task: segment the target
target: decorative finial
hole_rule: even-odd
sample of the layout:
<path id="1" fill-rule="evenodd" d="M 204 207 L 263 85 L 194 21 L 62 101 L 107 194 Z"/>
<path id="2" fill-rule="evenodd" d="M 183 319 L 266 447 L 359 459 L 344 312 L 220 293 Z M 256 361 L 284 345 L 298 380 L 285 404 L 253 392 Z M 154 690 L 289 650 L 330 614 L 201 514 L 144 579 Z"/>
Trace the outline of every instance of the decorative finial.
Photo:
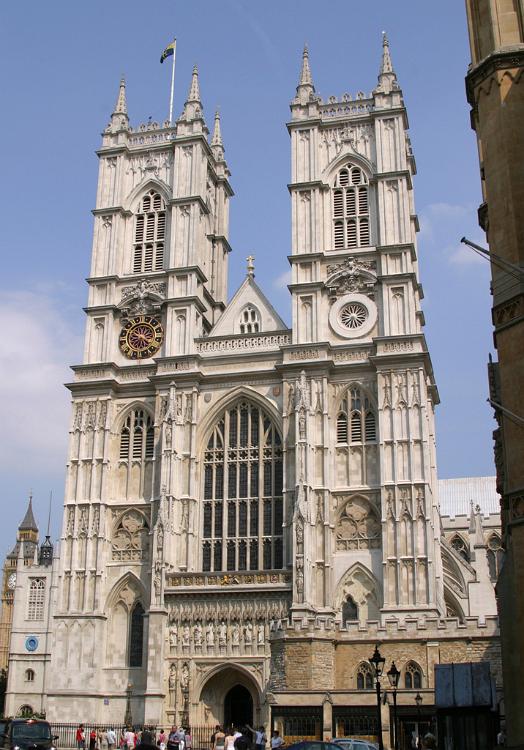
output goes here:
<path id="1" fill-rule="evenodd" d="M 221 133 L 220 120 L 220 115 L 218 107 L 215 113 L 214 128 L 211 144 L 213 146 L 218 146 L 222 147 L 223 145 Z"/>
<path id="2" fill-rule="evenodd" d="M 393 68 L 390 54 L 389 43 L 385 30 L 382 33 L 382 39 L 383 49 L 380 73 L 379 75 L 389 74 L 393 74 Z"/>
<path id="3" fill-rule="evenodd" d="M 199 85 L 198 70 L 197 65 L 194 65 L 192 73 L 192 78 L 190 90 L 187 102 L 191 102 L 200 103 L 200 94 Z"/>
<path id="4" fill-rule="evenodd" d="M 255 256 L 251 255 L 250 255 L 246 258 L 247 262 L 247 277 L 249 278 L 253 278 L 255 274 L 254 273 L 255 268 L 254 264 Z"/>
<path id="5" fill-rule="evenodd" d="M 303 50 L 303 56 L 301 72 L 299 83 L 299 86 L 307 85 L 312 86 L 312 78 L 309 63 L 309 51 L 306 43 Z"/>
<path id="6" fill-rule="evenodd" d="M 123 75 L 120 80 L 119 91 L 113 115 L 127 115 L 126 87 L 125 79 Z"/>

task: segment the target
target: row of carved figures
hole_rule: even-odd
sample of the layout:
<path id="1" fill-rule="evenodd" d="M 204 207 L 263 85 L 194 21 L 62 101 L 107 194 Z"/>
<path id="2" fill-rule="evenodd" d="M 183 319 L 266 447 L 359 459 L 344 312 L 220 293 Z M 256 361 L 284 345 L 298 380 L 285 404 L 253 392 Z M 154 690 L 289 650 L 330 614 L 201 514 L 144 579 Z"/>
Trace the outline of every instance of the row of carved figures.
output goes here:
<path id="1" fill-rule="evenodd" d="M 216 622 L 211 620 L 205 621 L 198 620 L 191 626 L 187 620 L 179 625 L 174 621 L 169 625 L 168 634 L 169 645 L 171 649 L 175 649 L 180 645 L 184 648 L 196 647 L 200 648 L 204 646 L 213 648 L 217 645 L 224 648 L 228 645 L 237 646 L 243 645 L 250 646 L 254 644 L 262 646 L 266 643 L 266 622 L 262 620 L 256 621 L 247 620 L 243 622 L 234 620 L 228 624 L 225 619 Z M 281 629 L 283 624 L 281 619 L 274 619 L 269 624 L 269 630 Z"/>

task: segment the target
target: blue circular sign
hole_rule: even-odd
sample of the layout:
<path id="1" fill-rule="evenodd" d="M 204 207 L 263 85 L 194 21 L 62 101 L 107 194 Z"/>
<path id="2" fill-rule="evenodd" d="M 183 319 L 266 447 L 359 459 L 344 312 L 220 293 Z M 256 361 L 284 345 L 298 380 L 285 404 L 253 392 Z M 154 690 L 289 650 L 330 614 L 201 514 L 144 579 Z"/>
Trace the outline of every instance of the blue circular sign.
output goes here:
<path id="1" fill-rule="evenodd" d="M 34 636 L 28 636 L 25 642 L 25 646 L 27 650 L 28 651 L 33 652 L 37 649 L 38 645 L 38 638 Z"/>

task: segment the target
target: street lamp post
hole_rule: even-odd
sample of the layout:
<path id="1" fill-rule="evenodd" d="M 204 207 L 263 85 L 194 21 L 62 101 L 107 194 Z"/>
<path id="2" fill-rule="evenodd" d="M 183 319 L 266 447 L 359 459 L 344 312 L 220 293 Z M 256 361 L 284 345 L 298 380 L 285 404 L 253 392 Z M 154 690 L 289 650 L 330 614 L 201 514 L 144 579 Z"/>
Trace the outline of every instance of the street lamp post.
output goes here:
<path id="1" fill-rule="evenodd" d="M 397 690 L 400 676 L 400 672 L 393 661 L 390 670 L 386 673 L 393 691 L 393 714 L 394 736 L 394 750 L 398 750 L 399 747 L 398 742 L 398 734 L 397 711 Z"/>
<path id="2" fill-rule="evenodd" d="M 132 718 L 131 705 L 131 698 L 133 686 L 132 682 L 129 682 L 126 689 L 126 707 L 124 719 L 124 723 L 127 727 L 131 727 L 133 722 Z"/>
<path id="3" fill-rule="evenodd" d="M 418 745 L 419 749 L 421 747 L 420 724 L 421 710 L 421 706 L 423 699 L 418 691 L 414 699 L 417 707 L 417 725 Z"/>
<path id="4" fill-rule="evenodd" d="M 385 660 L 381 655 L 376 644 L 373 655 L 369 660 L 373 667 L 376 683 L 377 707 L 378 731 L 378 740 L 379 750 L 383 750 L 382 730 L 381 711 L 381 691 L 380 680 L 385 664 Z"/>

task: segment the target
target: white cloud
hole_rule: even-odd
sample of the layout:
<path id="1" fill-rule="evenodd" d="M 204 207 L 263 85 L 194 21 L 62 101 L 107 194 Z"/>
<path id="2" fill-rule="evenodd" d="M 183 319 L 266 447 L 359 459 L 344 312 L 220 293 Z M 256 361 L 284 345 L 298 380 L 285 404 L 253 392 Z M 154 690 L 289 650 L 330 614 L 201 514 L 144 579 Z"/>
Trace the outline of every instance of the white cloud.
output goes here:
<path id="1" fill-rule="evenodd" d="M 11 472 L 25 470 L 30 466 L 32 474 L 56 466 L 57 470 L 65 464 L 70 397 L 62 383 L 71 379 L 70 363 L 79 361 L 81 349 L 81 337 L 74 328 L 66 306 L 59 303 L 60 296 L 57 289 L 53 295 L 49 292 L 19 290 L 4 292 L 0 300 L 0 314 L 5 334 L 0 371 L 0 388 L 2 403 L 4 444 L 0 453 L 0 467 Z"/>
<path id="2" fill-rule="evenodd" d="M 482 246 L 487 244 L 478 227 L 476 207 L 470 203 L 461 204 L 435 203 L 422 208 L 420 219 L 421 230 L 419 236 L 422 247 L 428 246 L 438 252 L 450 265 L 459 266 L 475 266 L 483 263 L 482 258 L 472 250 L 459 241 L 465 235 Z"/>
<path id="3" fill-rule="evenodd" d="M 291 270 L 289 269 L 280 275 L 276 277 L 273 281 L 273 288 L 283 290 L 287 289 L 287 285 L 291 283 Z"/>

